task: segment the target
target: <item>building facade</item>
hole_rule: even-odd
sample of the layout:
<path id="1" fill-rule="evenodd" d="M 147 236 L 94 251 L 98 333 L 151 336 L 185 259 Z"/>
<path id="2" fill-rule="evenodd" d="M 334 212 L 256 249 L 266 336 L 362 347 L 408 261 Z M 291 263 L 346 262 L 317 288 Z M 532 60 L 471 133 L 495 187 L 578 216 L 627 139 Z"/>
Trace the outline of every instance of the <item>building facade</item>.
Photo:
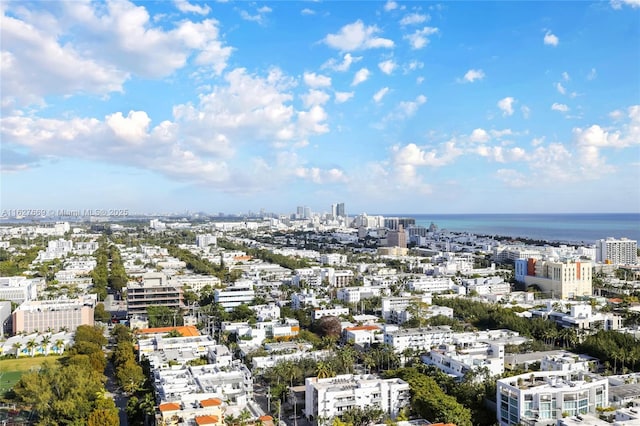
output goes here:
<path id="1" fill-rule="evenodd" d="M 320 418 L 329 419 L 333 418 L 352 408 L 369 406 L 379 408 L 392 419 L 397 417 L 401 410 L 410 404 L 410 388 L 408 383 L 398 378 L 382 379 L 372 375 L 353 375 L 347 374 L 329 378 L 321 378 L 313 377 L 305 379 L 305 416 L 312 421 Z"/>
<path id="2" fill-rule="evenodd" d="M 620 239 L 609 238 L 596 241 L 596 262 L 602 263 L 621 264 L 636 264 L 638 259 L 637 254 L 637 241 L 624 238 Z"/>
<path id="3" fill-rule="evenodd" d="M 497 419 L 500 426 L 504 426 L 521 424 L 538 426 L 552 424 L 564 417 L 590 413 L 595 414 L 598 407 L 608 407 L 608 392 L 609 388 L 607 379 L 597 375 L 581 372 L 559 372 L 539 371 L 497 380 Z"/>

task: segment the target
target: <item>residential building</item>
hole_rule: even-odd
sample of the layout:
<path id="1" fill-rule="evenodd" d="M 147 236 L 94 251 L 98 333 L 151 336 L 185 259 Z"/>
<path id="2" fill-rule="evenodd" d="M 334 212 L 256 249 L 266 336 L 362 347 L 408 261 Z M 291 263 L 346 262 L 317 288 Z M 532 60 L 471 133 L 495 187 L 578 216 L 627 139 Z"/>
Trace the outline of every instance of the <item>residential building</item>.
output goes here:
<path id="1" fill-rule="evenodd" d="M 166 274 L 159 272 L 149 272 L 144 274 L 139 280 L 127 282 L 127 310 L 128 316 L 143 315 L 147 314 L 147 308 L 153 306 L 163 306 L 174 309 L 180 309 L 184 307 L 183 296 L 182 289 L 169 283 Z"/>
<path id="2" fill-rule="evenodd" d="M 500 375 L 504 373 L 504 344 L 498 343 L 482 343 L 478 342 L 472 346 L 464 348 L 451 344 L 447 344 L 441 345 L 421 357 L 422 362 L 428 365 L 434 365 L 446 374 L 462 381 L 469 372 L 476 372 L 481 374 L 476 379 L 480 381 L 485 379 L 484 375 L 485 371 L 489 374 L 489 377 Z"/>
<path id="3" fill-rule="evenodd" d="M 608 238 L 596 241 L 596 262 L 600 263 L 621 264 L 629 265 L 636 264 L 638 260 L 637 253 L 637 241 L 624 238 L 620 239 Z"/>
<path id="4" fill-rule="evenodd" d="M 250 305 L 255 297 L 255 292 L 253 289 L 253 285 L 251 281 L 243 281 L 241 282 L 236 282 L 235 285 L 222 289 L 216 289 L 214 292 L 214 298 L 215 302 L 220 304 L 226 311 L 230 311 L 234 308 L 242 304 Z"/>
<path id="5" fill-rule="evenodd" d="M 539 260 L 532 258 L 527 259 L 519 259 L 515 261 L 516 268 L 515 273 L 515 280 L 523 283 L 528 286 L 536 285 L 544 292 L 551 293 L 553 297 L 557 297 L 563 299 L 571 299 L 583 296 L 588 296 L 592 295 L 592 264 L 589 262 L 584 262 L 568 260 L 563 261 Z"/>
<path id="6" fill-rule="evenodd" d="M 77 299 L 65 299 L 34 301 L 24 301 L 12 314 L 12 322 L 13 334 L 22 333 L 32 333 L 38 331 L 53 330 L 55 331 L 65 329 L 70 330 L 74 330 L 81 325 L 94 325 L 94 309 L 96 302 L 95 294 Z"/>
<path id="7" fill-rule="evenodd" d="M 341 306 L 334 306 L 336 307 L 329 308 L 315 309 L 313 312 L 312 318 L 314 321 L 326 316 L 333 316 L 338 317 L 342 315 L 349 315 L 349 309 Z"/>
<path id="8" fill-rule="evenodd" d="M 357 304 L 363 299 L 373 298 L 380 296 L 385 293 L 388 292 L 388 288 L 384 286 L 357 286 L 355 287 L 347 287 L 339 288 L 337 292 L 337 299 L 344 303 L 353 303 Z"/>
<path id="9" fill-rule="evenodd" d="M 376 407 L 392 418 L 396 418 L 402 409 L 410 404 L 410 388 L 408 383 L 398 378 L 386 379 L 381 379 L 373 375 L 353 375 L 347 374 L 329 378 L 321 378 L 313 377 L 305 379 L 305 416 L 312 421 L 320 418 L 329 419 L 335 417 L 352 408 L 359 407 Z"/>
<path id="10" fill-rule="evenodd" d="M 406 350 L 419 351 L 427 351 L 434 347 L 444 344 L 452 342 L 453 334 L 449 326 L 435 326 L 433 327 L 401 329 L 390 331 L 385 331 L 384 336 L 384 343 L 393 347 L 396 353 L 401 353 Z"/>
<path id="11" fill-rule="evenodd" d="M 381 303 L 381 311 L 383 319 L 387 322 L 398 322 L 397 319 L 400 314 L 405 311 L 412 304 L 420 303 L 428 305 L 432 304 L 432 297 L 430 293 L 418 296 L 403 296 L 383 297 Z"/>
<path id="12" fill-rule="evenodd" d="M 387 236 L 387 247 L 392 247 L 407 248 L 407 234 L 402 225 L 400 224 L 396 230 L 392 230 L 388 231 Z"/>
<path id="13" fill-rule="evenodd" d="M 607 379 L 597 375 L 581 372 L 537 371 L 497 380 L 497 419 L 500 426 L 523 424 L 539 426 L 548 424 L 567 416 L 575 416 L 588 413 L 595 414 L 598 407 L 608 407 L 608 399 L 609 385 Z"/>
<path id="14" fill-rule="evenodd" d="M 196 236 L 196 246 L 199 248 L 204 248 L 209 246 L 210 245 L 216 246 L 217 244 L 217 237 L 211 234 L 201 234 Z"/>
<path id="15" fill-rule="evenodd" d="M 416 279 L 410 279 L 407 283 L 408 290 L 417 292 L 430 293 L 440 293 L 454 289 L 454 282 L 448 277 L 424 277 L 414 278 Z"/>
<path id="16" fill-rule="evenodd" d="M 44 285 L 44 278 L 28 279 L 23 276 L 15 276 L 13 277 L 0 277 L 0 300 L 5 300 L 17 303 L 21 303 L 25 301 L 33 300 L 37 300 L 37 289 L 39 285 Z"/>
<path id="17" fill-rule="evenodd" d="M 558 305 L 548 300 L 546 309 L 530 311 L 533 317 L 539 317 L 554 321 L 564 328 L 571 328 L 579 330 L 617 330 L 622 328 L 623 320 L 620 315 L 608 312 L 593 312 L 593 308 L 590 304 L 580 303 L 571 304 L 569 313 L 565 312 L 562 304 Z"/>

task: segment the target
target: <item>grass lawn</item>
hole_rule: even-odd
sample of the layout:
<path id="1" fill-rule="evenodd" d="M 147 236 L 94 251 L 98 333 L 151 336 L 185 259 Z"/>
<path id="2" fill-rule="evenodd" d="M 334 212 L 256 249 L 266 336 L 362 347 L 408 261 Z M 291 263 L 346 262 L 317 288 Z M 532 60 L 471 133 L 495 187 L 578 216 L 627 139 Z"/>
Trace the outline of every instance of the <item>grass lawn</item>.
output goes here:
<path id="1" fill-rule="evenodd" d="M 21 357 L 17 359 L 8 359 L 0 360 L 0 372 L 1 376 L 0 381 L 0 397 L 4 396 L 5 392 L 9 390 L 17 383 L 21 376 L 21 375 L 35 367 L 39 366 L 47 360 L 54 361 L 60 357 L 58 356 L 48 356 L 46 357 Z"/>

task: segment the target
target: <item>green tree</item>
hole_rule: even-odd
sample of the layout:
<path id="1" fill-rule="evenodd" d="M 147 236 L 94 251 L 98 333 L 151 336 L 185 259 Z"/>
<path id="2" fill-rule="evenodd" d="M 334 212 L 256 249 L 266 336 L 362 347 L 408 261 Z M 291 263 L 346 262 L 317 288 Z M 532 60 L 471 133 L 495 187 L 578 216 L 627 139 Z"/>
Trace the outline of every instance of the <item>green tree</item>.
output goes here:
<path id="1" fill-rule="evenodd" d="M 105 308 L 104 304 L 102 303 L 97 303 L 94 310 L 94 320 L 97 321 L 107 323 L 111 321 L 111 315 Z"/>

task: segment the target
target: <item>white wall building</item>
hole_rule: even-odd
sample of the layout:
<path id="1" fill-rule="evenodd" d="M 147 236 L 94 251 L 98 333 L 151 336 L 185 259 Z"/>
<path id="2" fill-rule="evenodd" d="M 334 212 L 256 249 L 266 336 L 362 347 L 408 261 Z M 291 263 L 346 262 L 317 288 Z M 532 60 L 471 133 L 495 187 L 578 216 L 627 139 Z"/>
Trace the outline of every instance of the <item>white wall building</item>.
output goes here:
<path id="1" fill-rule="evenodd" d="M 255 293 L 252 287 L 252 282 L 236 282 L 235 286 L 231 286 L 224 289 L 216 289 L 214 292 L 214 298 L 215 302 L 220 304 L 225 310 L 230 311 L 237 306 L 244 304 L 250 305 L 255 297 Z"/>
<path id="2" fill-rule="evenodd" d="M 595 414 L 598 407 L 608 407 L 608 394 L 609 388 L 607 379 L 596 375 L 580 372 L 576 373 L 539 371 L 527 373 L 503 379 L 497 380 L 497 419 L 500 426 L 523 424 L 534 425 L 546 425 L 564 417 L 565 415 L 572 416 L 589 413 Z"/>
<path id="3" fill-rule="evenodd" d="M 637 241 L 624 238 L 620 239 L 608 238 L 596 241 L 596 262 L 602 263 L 623 264 L 631 265 L 637 263 Z"/>
<path id="4" fill-rule="evenodd" d="M 331 308 L 315 309 L 313 312 L 312 319 L 317 320 L 323 317 L 328 316 L 333 316 L 338 317 L 341 315 L 349 315 L 349 309 L 341 306 L 338 306 Z"/>
<path id="5" fill-rule="evenodd" d="M 504 345 L 499 343 L 478 343 L 473 346 L 462 349 L 454 345 L 446 344 L 432 350 L 427 354 L 421 357 L 422 362 L 429 365 L 434 365 L 446 374 L 454 377 L 458 380 L 462 380 L 468 372 L 478 372 L 483 373 L 485 369 L 490 376 L 496 376 L 504 373 Z M 478 375 L 477 380 L 484 380 L 484 377 Z"/>
<path id="6" fill-rule="evenodd" d="M 322 379 L 315 377 L 305 379 L 305 414 L 308 419 L 313 420 L 320 418 L 330 419 L 340 415 L 351 408 L 368 406 L 380 408 L 383 412 L 392 418 L 396 418 L 401 409 L 409 405 L 410 401 L 410 388 L 408 383 L 398 378 L 388 379 L 381 379 L 371 375 L 340 375 L 335 377 Z"/>
<path id="7" fill-rule="evenodd" d="M 44 278 L 28 279 L 23 276 L 16 276 L 12 277 L 0 277 L 0 300 L 5 300 L 12 301 L 16 303 L 21 303 L 25 301 L 33 300 L 37 299 L 37 291 L 38 285 L 44 285 Z"/>
<path id="8" fill-rule="evenodd" d="M 417 328 L 405 329 L 401 329 L 390 331 L 385 331 L 384 336 L 384 343 L 393 347 L 396 353 L 401 353 L 407 349 L 415 351 L 424 351 L 448 343 L 452 343 L 453 333 L 449 326 L 438 326 L 434 327 Z"/>
<path id="9" fill-rule="evenodd" d="M 407 286 L 408 290 L 412 291 L 428 293 L 439 293 L 447 291 L 453 289 L 454 284 L 452 280 L 448 277 L 421 277 L 416 279 L 412 279 L 407 282 Z"/>

